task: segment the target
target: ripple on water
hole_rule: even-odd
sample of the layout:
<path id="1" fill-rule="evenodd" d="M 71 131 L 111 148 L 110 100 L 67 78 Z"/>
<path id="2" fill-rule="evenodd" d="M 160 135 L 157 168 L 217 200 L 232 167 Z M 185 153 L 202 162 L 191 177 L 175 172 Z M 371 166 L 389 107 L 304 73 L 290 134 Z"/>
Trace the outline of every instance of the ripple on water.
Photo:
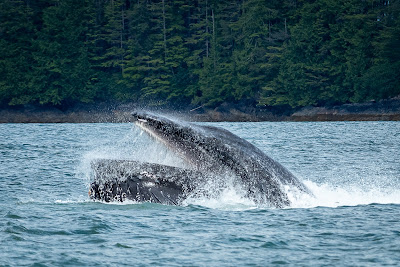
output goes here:
<path id="1" fill-rule="evenodd" d="M 140 132 L 132 129 L 132 124 L 42 124 L 0 125 L 0 136 L 8 136 L 0 140 L 0 266 L 119 266 L 123 265 L 162 266 L 264 266 L 272 265 L 329 266 L 385 265 L 400 266 L 400 228 L 399 224 L 400 202 L 400 158 L 396 156 L 400 150 L 400 124 L 391 122 L 373 123 L 225 123 L 211 124 L 224 127 L 249 140 L 293 172 L 315 193 L 315 198 L 303 198 L 293 194 L 293 206 L 286 209 L 272 209 L 252 205 L 229 192 L 219 199 L 198 199 L 180 208 L 150 203 L 104 203 L 91 201 L 86 197 L 90 165 L 87 157 L 111 156 L 116 158 L 140 153 L 149 146 L 148 139 L 141 140 Z M 145 156 L 176 164 L 166 151 L 155 145 Z"/>
<path id="2" fill-rule="evenodd" d="M 288 246 L 288 245 L 285 241 L 281 241 L 282 240 L 278 241 L 268 241 L 263 243 L 260 247 L 263 248 L 274 249 L 278 249 L 287 248 Z"/>
<path id="3" fill-rule="evenodd" d="M 118 248 L 133 248 L 131 246 L 125 245 L 120 243 L 116 243 L 114 246 Z"/>
<path id="4" fill-rule="evenodd" d="M 24 219 L 25 217 L 20 216 L 16 214 L 14 214 L 10 212 L 8 212 L 5 217 L 9 219 L 16 219 L 16 220 L 20 219 Z"/>
<path id="5" fill-rule="evenodd" d="M 29 228 L 22 225 L 14 225 L 7 227 L 5 230 L 6 233 L 15 234 L 33 235 L 44 236 L 56 236 L 60 235 L 63 236 L 68 235 L 72 235 L 72 233 L 67 231 L 61 230 L 49 230 L 47 229 Z"/>

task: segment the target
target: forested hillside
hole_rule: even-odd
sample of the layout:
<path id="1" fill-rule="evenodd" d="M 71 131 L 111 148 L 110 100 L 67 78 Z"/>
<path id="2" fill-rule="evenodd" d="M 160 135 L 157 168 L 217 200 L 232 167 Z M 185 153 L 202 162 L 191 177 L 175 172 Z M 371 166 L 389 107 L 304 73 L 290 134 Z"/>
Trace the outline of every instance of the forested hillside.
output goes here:
<path id="1" fill-rule="evenodd" d="M 288 105 L 295 107 L 310 105 L 325 105 L 383 99 L 400 94 L 400 1 L 358 0 L 217 0 L 0 0 L 0 106 L 29 104 L 69 106 L 81 102 L 88 103 L 102 101 L 139 102 L 151 105 L 194 106 L 215 106 L 225 102 L 247 101 L 251 103 L 272 106 Z"/>

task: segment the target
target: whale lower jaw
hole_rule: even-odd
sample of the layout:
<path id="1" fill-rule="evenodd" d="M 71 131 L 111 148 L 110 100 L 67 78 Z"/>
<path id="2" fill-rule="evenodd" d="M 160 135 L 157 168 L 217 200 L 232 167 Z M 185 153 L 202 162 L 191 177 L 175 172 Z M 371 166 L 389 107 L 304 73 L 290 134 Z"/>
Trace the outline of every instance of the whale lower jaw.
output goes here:
<path id="1" fill-rule="evenodd" d="M 121 202 L 127 200 L 142 202 L 148 202 L 172 205 L 180 205 L 201 181 L 206 180 L 203 174 L 199 172 L 187 169 L 158 164 L 147 163 L 131 160 L 97 159 L 91 163 L 94 174 L 94 181 L 90 184 L 89 195 L 91 199 L 107 202 Z"/>
<path id="2" fill-rule="evenodd" d="M 159 164 L 141 162 L 133 160 L 109 159 L 98 159 L 91 162 L 91 166 L 93 171 L 93 181 L 90 185 L 89 192 L 89 197 L 94 200 L 106 202 L 123 202 L 128 200 L 136 202 L 146 202 L 170 205 L 181 205 L 183 201 L 192 195 L 215 196 L 221 188 L 217 189 L 215 187 L 213 192 L 207 192 L 204 188 L 211 180 L 216 178 L 213 174 L 202 171 L 193 170 Z M 256 187 L 249 188 L 243 185 L 248 193 L 244 195 L 256 203 L 265 205 L 266 203 L 271 207 L 282 208 L 290 205 L 290 201 L 280 191 L 272 193 L 276 195 L 282 194 L 277 202 L 262 198 L 269 189 L 261 191 Z"/>

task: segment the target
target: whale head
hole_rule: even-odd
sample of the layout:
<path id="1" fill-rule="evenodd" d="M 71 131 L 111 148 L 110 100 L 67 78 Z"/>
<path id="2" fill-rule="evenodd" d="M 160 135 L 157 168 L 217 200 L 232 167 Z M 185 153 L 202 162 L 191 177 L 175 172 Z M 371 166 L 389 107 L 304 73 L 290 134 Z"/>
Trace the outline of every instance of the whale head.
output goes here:
<path id="1" fill-rule="evenodd" d="M 231 177 L 236 185 L 240 185 L 247 192 L 247 196 L 259 203 L 265 203 L 268 205 L 276 207 L 282 207 L 291 205 L 284 188 L 288 186 L 310 194 L 310 191 L 288 170 L 251 143 L 223 128 L 201 124 L 176 120 L 163 115 L 144 111 L 136 111 L 132 113 L 136 125 L 155 139 L 165 145 L 188 163 L 188 168 L 203 173 L 209 174 L 213 177 Z"/>
<path id="2" fill-rule="evenodd" d="M 132 113 L 135 120 L 134 121 L 137 126 L 157 141 L 164 144 L 168 148 L 174 152 L 188 163 L 189 167 L 196 169 L 204 169 L 215 163 L 215 160 L 213 160 L 216 140 L 218 140 L 214 133 L 220 131 L 225 132 L 225 130 L 217 127 L 199 125 L 188 122 L 176 121 L 175 119 L 149 112 L 141 111 L 137 111 Z"/>

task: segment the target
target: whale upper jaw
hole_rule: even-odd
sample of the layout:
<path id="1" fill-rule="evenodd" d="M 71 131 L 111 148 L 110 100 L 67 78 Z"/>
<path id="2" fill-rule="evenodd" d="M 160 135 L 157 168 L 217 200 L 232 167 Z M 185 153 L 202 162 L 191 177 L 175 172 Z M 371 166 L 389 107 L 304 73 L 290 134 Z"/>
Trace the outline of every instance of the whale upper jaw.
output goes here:
<path id="1" fill-rule="evenodd" d="M 214 161 L 207 150 L 210 150 L 205 146 L 209 140 L 205 139 L 204 127 L 192 123 L 176 121 L 170 118 L 149 112 L 139 111 L 132 113 L 132 114 L 136 120 L 133 123 L 155 140 L 163 144 L 186 162 L 190 168 L 200 170 L 209 169 L 213 165 Z"/>

